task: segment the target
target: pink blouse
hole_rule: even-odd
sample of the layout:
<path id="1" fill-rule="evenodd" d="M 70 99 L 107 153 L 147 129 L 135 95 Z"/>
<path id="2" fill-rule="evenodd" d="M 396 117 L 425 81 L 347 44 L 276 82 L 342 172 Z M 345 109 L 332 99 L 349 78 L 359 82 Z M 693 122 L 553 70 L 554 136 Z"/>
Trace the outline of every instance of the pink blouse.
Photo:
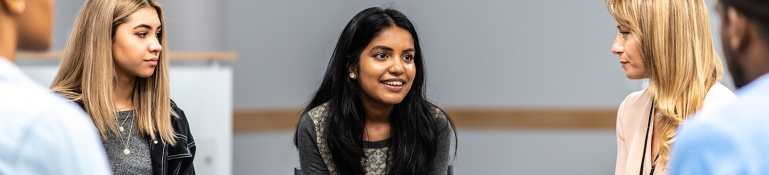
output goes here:
<path id="1" fill-rule="evenodd" d="M 652 124 L 649 130 L 648 136 L 650 140 L 646 144 L 646 152 L 644 152 L 644 143 L 647 136 L 647 127 L 649 123 L 649 116 L 652 99 L 652 94 L 646 89 L 640 91 L 634 92 L 627 96 L 620 106 L 617 115 L 616 131 L 617 139 L 617 157 L 615 171 L 615 175 L 635 175 L 639 174 L 641 164 L 641 160 L 645 154 L 643 165 L 643 175 L 650 174 L 652 157 L 651 152 L 651 137 L 653 129 L 654 117 L 652 117 Z M 722 106 L 737 99 L 734 93 L 720 83 L 717 83 L 711 87 L 706 96 L 701 110 L 711 110 Z M 656 165 L 654 175 L 667 175 L 667 169 L 665 165 Z"/>

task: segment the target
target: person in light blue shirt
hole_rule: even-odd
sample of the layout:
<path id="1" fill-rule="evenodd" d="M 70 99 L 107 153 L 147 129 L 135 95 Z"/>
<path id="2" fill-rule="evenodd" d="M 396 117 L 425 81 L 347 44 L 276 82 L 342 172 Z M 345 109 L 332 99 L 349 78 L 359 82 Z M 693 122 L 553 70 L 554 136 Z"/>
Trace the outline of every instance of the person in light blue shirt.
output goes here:
<path id="1" fill-rule="evenodd" d="M 737 92 L 738 100 L 719 109 L 701 111 L 694 115 L 680 130 L 677 137 L 678 141 L 673 145 L 672 160 L 669 166 L 672 175 L 745 174 L 769 174 L 769 9 L 769 1 L 763 0 L 719 0 L 717 6 L 721 19 L 721 35 L 724 54 L 735 84 L 739 88 Z"/>
<path id="2" fill-rule="evenodd" d="M 13 63 L 16 50 L 42 51 L 50 48 L 53 13 L 53 0 L 23 0 L 19 1 L 0 1 L 0 175 L 54 174 L 61 175 L 111 175 L 110 169 L 107 163 L 107 158 L 96 130 L 89 118 L 73 103 L 67 101 L 62 97 L 42 87 L 27 76 Z"/>

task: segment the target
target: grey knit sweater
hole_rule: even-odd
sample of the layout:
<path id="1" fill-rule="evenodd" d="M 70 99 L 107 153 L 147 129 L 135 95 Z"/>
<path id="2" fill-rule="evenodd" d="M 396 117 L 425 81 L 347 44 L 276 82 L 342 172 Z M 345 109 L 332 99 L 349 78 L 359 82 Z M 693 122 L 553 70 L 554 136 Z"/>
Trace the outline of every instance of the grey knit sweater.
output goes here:
<path id="1" fill-rule="evenodd" d="M 149 150 L 150 145 L 149 140 L 140 134 L 136 119 L 133 114 L 133 111 L 119 111 L 118 125 L 122 124 L 124 131 L 122 131 L 120 136 L 113 134 L 109 134 L 107 139 L 102 140 L 104 146 L 108 157 L 109 163 L 114 174 L 127 175 L 140 174 L 145 175 L 152 174 L 152 167 Z M 130 153 L 126 155 L 124 151 L 127 143 Z"/>

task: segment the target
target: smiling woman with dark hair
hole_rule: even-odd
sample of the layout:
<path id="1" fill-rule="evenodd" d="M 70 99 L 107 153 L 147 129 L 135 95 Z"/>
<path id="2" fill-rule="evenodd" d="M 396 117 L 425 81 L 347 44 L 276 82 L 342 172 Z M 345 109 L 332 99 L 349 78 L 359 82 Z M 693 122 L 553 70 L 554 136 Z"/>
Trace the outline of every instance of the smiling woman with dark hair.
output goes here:
<path id="1" fill-rule="evenodd" d="M 321 85 L 305 110 L 296 130 L 295 143 L 299 150 L 301 166 L 304 174 L 446 174 L 449 158 L 450 141 L 453 125 L 451 121 L 438 107 L 425 99 L 425 67 L 415 28 L 405 15 L 393 9 L 374 8 L 364 9 L 352 18 L 343 31 L 330 61 Z"/>

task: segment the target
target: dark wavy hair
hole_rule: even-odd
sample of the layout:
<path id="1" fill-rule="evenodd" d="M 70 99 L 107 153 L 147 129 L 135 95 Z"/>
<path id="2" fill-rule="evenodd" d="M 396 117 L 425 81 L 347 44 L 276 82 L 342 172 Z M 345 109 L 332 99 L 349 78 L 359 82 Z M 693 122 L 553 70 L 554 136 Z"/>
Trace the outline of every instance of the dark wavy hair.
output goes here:
<path id="1" fill-rule="evenodd" d="M 438 107 L 426 100 L 425 83 L 425 67 L 417 33 L 414 27 L 405 15 L 394 9 L 373 7 L 361 11 L 350 20 L 342 32 L 329 63 L 322 82 L 311 101 L 304 110 L 304 114 L 317 106 L 327 103 L 328 118 L 325 128 L 325 136 L 337 170 L 341 174 L 361 174 L 365 173 L 360 161 L 365 155 L 363 149 L 363 138 L 365 123 L 365 114 L 360 95 L 358 82 L 348 78 L 348 69 L 359 66 L 360 55 L 368 44 L 384 29 L 390 27 L 397 27 L 408 31 L 413 39 L 415 50 L 414 62 L 416 66 L 416 75 L 411 88 L 401 103 L 394 105 L 390 117 L 391 133 L 390 142 L 391 160 L 388 164 L 388 173 L 401 175 L 414 174 L 425 174 L 430 171 L 431 166 L 437 153 L 438 141 L 441 130 L 438 126 L 443 126 L 431 111 Z M 447 117 L 450 125 L 454 129 L 453 122 Z M 298 146 L 295 134 L 295 145 Z"/>

